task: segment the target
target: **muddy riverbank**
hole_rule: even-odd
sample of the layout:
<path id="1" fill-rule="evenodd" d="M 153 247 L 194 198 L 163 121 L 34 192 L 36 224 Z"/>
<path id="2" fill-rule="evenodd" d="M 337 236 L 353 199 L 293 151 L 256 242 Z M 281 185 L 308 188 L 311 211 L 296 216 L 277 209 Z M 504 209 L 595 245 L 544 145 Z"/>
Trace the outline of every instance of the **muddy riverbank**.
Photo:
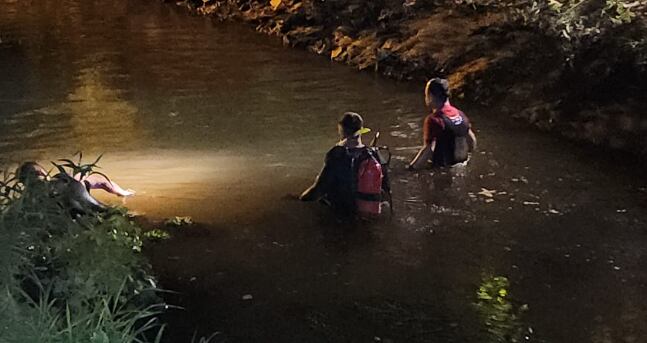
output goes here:
<path id="1" fill-rule="evenodd" d="M 524 14 L 525 9 L 498 6 L 493 1 L 452 2 L 434 1 L 386 1 L 366 2 L 349 0 L 322 2 L 303 0 L 248 1 L 240 0 L 185 1 L 178 3 L 189 7 L 196 13 L 220 20 L 236 19 L 247 22 L 261 32 L 281 38 L 285 45 L 302 48 L 335 61 L 402 80 L 420 81 L 439 75 L 449 78 L 454 88 L 454 95 L 484 105 L 498 104 L 489 115 L 504 120 L 511 118 L 521 119 L 540 129 L 557 133 L 575 140 L 595 144 L 613 150 L 626 150 L 642 159 L 647 155 L 647 100 L 644 96 L 647 92 L 647 44 L 642 39 L 647 31 L 647 5 L 632 6 L 633 23 L 614 26 L 571 51 L 563 46 L 576 44 L 563 38 L 569 33 L 552 32 L 542 24 L 529 19 L 541 12 Z M 609 19 L 600 19 L 599 32 Z"/>

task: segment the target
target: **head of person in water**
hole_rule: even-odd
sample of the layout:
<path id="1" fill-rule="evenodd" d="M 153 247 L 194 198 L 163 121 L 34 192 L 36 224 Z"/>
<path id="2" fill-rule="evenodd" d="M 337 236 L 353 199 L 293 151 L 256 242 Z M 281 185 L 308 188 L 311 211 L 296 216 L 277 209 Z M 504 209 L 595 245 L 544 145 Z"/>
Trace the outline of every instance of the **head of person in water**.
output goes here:
<path id="1" fill-rule="evenodd" d="M 338 131 L 340 135 L 343 139 L 359 139 L 361 136 L 361 132 L 363 128 L 363 118 L 358 114 L 354 112 L 346 112 L 341 118 L 338 123 Z"/>
<path id="2" fill-rule="evenodd" d="M 32 179 L 38 179 L 45 178 L 48 174 L 46 170 L 36 162 L 30 162 L 26 162 L 21 165 L 16 172 L 16 177 L 17 175 L 19 181 L 24 184 L 27 180 Z"/>
<path id="3" fill-rule="evenodd" d="M 425 101 L 426 105 L 432 109 L 438 109 L 442 108 L 449 99 L 449 84 L 446 79 L 438 78 L 433 78 L 427 82 L 425 89 Z"/>

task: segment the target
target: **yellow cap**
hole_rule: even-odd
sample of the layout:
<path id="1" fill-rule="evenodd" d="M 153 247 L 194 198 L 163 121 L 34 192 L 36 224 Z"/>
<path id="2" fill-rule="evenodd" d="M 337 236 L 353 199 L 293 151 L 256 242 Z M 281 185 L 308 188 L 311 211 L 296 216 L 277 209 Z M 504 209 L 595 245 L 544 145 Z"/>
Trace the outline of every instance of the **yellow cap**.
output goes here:
<path id="1" fill-rule="evenodd" d="M 354 133 L 353 136 L 365 134 L 371 132 L 371 129 L 369 128 L 364 127 Z"/>

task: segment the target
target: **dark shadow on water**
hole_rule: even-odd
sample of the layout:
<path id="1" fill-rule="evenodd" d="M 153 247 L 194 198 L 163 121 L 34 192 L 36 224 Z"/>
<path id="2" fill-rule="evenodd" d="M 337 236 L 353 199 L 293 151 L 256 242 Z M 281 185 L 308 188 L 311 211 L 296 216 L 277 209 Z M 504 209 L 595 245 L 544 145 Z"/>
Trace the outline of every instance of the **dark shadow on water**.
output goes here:
<path id="1" fill-rule="evenodd" d="M 404 248 L 388 242 L 393 223 L 387 219 L 375 222 L 341 221 L 330 213 L 329 209 L 313 204 L 294 203 L 301 212 L 297 217 L 293 211 L 278 210 L 256 222 L 238 226 L 208 225 L 198 224 L 175 233 L 171 239 L 149 245 L 146 251 L 161 278 L 160 284 L 179 293 L 166 296 L 168 303 L 185 308 L 168 312 L 164 319 L 170 324 L 165 342 L 186 342 L 196 331 L 200 337 L 219 332 L 214 342 L 356 342 L 360 341 L 413 342 L 468 342 L 479 322 L 471 308 L 457 309 L 453 299 L 449 299 L 447 286 L 436 281 L 428 282 L 424 274 L 415 277 L 411 269 L 389 261 L 389 256 Z M 412 277 L 418 281 L 406 281 Z"/>

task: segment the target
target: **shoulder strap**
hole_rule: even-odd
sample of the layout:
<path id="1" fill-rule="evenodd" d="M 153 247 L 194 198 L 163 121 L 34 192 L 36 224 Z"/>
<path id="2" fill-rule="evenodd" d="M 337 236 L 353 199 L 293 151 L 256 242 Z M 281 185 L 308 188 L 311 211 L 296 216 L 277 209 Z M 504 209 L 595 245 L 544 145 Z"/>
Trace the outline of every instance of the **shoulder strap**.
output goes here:
<path id="1" fill-rule="evenodd" d="M 461 119 L 461 123 L 457 125 L 449 118 L 442 112 L 440 116 L 446 129 L 452 133 L 457 136 L 466 136 L 468 132 L 469 127 L 467 125 L 467 121 L 465 116 L 463 112 L 459 112 Z"/>

